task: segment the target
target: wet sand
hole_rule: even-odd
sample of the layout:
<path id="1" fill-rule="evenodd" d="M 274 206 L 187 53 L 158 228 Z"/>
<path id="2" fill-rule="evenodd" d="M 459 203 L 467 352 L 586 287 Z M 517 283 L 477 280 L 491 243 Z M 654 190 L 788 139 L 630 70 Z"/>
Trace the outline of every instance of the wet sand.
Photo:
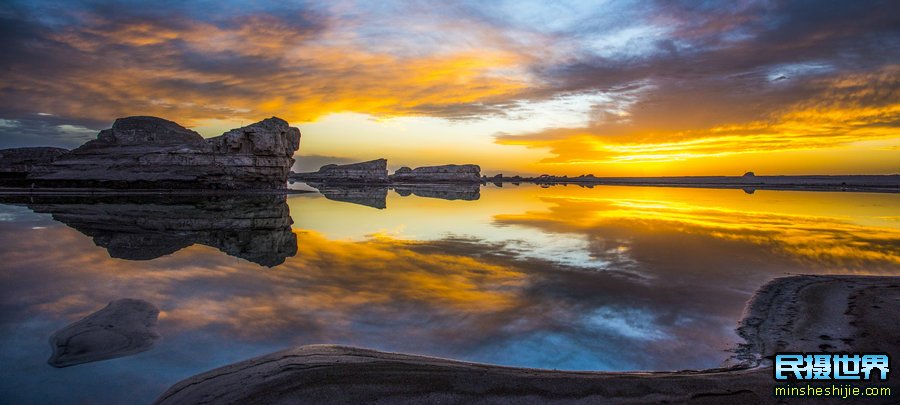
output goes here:
<path id="1" fill-rule="evenodd" d="M 813 351 L 886 352 L 897 362 L 900 347 L 900 277 L 822 276 L 793 276 L 774 280 L 759 290 L 751 300 L 737 331 L 747 342 L 736 348 L 733 367 L 698 371 L 654 372 L 571 372 L 505 367 L 331 345 L 311 345 L 285 350 L 212 370 L 177 383 L 157 399 L 158 404 L 226 403 L 512 403 L 728 403 L 741 404 L 776 403 L 771 357 L 778 351 L 808 352 Z M 869 403 L 890 403 L 900 395 L 900 385 L 892 373 L 889 381 L 872 384 L 891 387 L 894 396 L 865 399 Z M 810 398 L 799 402 L 834 403 L 847 401 L 839 398 Z"/>

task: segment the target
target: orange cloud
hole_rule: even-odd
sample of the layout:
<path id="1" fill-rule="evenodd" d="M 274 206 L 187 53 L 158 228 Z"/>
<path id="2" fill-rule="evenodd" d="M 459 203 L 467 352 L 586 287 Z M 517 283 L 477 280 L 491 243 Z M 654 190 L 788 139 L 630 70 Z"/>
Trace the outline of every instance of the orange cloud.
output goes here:
<path id="1" fill-rule="evenodd" d="M 384 116 L 434 114 L 462 105 L 457 113 L 464 116 L 482 108 L 479 104 L 507 98 L 525 90 L 532 79 L 521 67 L 529 57 L 500 47 L 473 49 L 442 49 L 423 55 L 397 55 L 370 49 L 361 44 L 336 38 L 318 28 L 296 27 L 269 16 L 251 16 L 224 26 L 194 21 L 151 21 L 120 23 L 95 18 L 49 36 L 55 45 L 68 47 L 73 63 L 50 76 L 33 74 L 30 70 L 13 69 L 7 76 L 7 91 L 27 98 L 30 108 L 82 120 L 107 121 L 115 117 L 139 114 L 175 117 L 183 124 L 190 126 L 208 119 L 256 119 L 263 116 L 277 115 L 294 122 L 311 121 L 326 113 L 358 112 Z"/>
<path id="2" fill-rule="evenodd" d="M 541 164 L 608 168 L 626 164 L 667 163 L 737 155 L 810 150 L 843 147 L 860 141 L 883 140 L 900 141 L 900 135 L 895 124 L 900 118 L 900 80 L 900 66 L 893 65 L 874 73 L 848 75 L 832 79 L 821 80 L 817 85 L 822 89 L 812 97 L 772 113 L 769 118 L 745 122 L 722 124 L 707 128 L 673 131 L 646 129 L 641 121 L 630 122 L 620 135 L 604 136 L 602 123 L 595 128 L 553 130 L 530 135 L 499 137 L 497 142 L 504 145 L 516 145 L 549 150 L 554 156 L 542 160 Z M 884 162 L 883 170 L 894 168 L 889 162 Z M 682 166 L 692 165 L 689 161 Z"/>

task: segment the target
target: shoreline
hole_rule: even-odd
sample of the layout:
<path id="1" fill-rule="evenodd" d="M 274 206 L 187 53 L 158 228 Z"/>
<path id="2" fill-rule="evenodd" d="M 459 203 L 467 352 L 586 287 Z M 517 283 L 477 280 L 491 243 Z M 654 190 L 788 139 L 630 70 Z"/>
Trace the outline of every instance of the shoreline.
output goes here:
<path id="1" fill-rule="evenodd" d="M 206 403 L 388 402 L 393 403 L 473 402 L 490 403 L 510 402 L 525 403 L 565 402 L 606 403 L 690 402 L 695 403 L 774 403 L 781 399 L 771 396 L 775 383 L 769 358 L 777 351 L 814 351 L 889 352 L 896 359 L 900 351 L 900 326 L 895 321 L 900 318 L 900 276 L 791 276 L 772 280 L 757 291 L 748 303 L 736 331 L 747 342 L 737 346 L 733 359 L 740 361 L 739 365 L 714 369 L 655 372 L 621 372 L 559 371 L 500 366 L 334 345 L 308 345 L 273 353 L 205 372 L 176 383 L 156 400 L 157 404 Z M 896 394 L 881 400 L 895 399 L 900 386 L 896 377 L 886 382 Z M 840 402 L 840 398 L 813 398 L 819 402 Z M 874 305 L 882 301 L 894 301 L 883 305 Z"/>

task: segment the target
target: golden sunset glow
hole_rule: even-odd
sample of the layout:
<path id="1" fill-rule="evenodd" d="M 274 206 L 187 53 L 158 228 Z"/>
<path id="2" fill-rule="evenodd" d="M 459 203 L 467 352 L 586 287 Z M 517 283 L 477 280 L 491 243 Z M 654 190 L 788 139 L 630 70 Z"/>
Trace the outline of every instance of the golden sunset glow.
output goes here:
<path id="1" fill-rule="evenodd" d="M 211 137 L 241 124 L 277 115 L 300 127 L 304 135 L 297 170 L 310 170 L 325 162 L 343 163 L 385 157 L 396 166 L 476 162 L 489 173 L 620 176 L 659 175 L 739 175 L 749 169 L 761 174 L 886 174 L 899 172 L 900 69 L 891 31 L 884 12 L 858 5 L 836 5 L 826 16 L 800 12 L 784 5 L 740 3 L 687 11 L 674 3 L 635 8 L 623 2 L 594 7 L 576 2 L 550 7 L 535 1 L 482 9 L 464 5 L 400 5 L 364 6 L 334 2 L 321 5 L 230 7 L 212 13 L 187 4 L 165 19 L 153 9 L 133 4 L 108 9 L 75 3 L 54 21 L 41 19 L 42 5 L 14 4 L 4 16 L 22 28 L 10 39 L 0 109 L 0 135 L 7 146 L 78 145 L 123 115 L 155 115 L 169 118 Z M 855 24 L 838 18 L 856 14 Z"/>

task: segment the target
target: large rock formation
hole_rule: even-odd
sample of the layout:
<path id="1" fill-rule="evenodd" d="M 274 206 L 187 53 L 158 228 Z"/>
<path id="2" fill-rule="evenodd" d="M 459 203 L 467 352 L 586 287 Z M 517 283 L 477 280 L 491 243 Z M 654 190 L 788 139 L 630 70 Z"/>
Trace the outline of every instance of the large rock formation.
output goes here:
<path id="1" fill-rule="evenodd" d="M 297 253 L 297 238 L 291 228 L 292 222 L 285 195 L 262 194 L 218 196 L 161 195 L 140 195 L 126 196 L 24 195 L 0 197 L 0 203 L 23 204 L 38 213 L 49 213 L 57 220 L 92 238 L 95 244 L 107 249 L 111 257 L 132 260 L 148 260 L 171 254 L 196 243 L 213 247 L 231 255 L 265 266 L 272 267 L 280 264 Z"/>
<path id="2" fill-rule="evenodd" d="M 364 162 L 343 165 L 331 164 L 323 166 L 316 172 L 308 173 L 293 173 L 290 178 L 311 182 L 344 183 L 387 183 L 389 179 L 387 171 L 387 160 L 383 158 Z"/>
<path id="3" fill-rule="evenodd" d="M 0 184 L 11 186 L 25 186 L 31 184 L 24 180 L 35 165 L 47 164 L 52 162 L 62 155 L 68 152 L 67 149 L 51 147 L 25 147 L 0 150 Z"/>
<path id="4" fill-rule="evenodd" d="M 389 179 L 393 182 L 448 182 L 477 183 L 481 183 L 480 166 L 472 164 L 457 165 L 450 164 L 451 165 L 431 166 L 421 167 L 414 169 L 403 167 L 397 170 Z"/>
<path id="5" fill-rule="evenodd" d="M 159 309 L 149 302 L 135 299 L 121 299 L 109 303 L 106 307 L 56 332 L 49 338 L 53 351 L 48 363 L 55 367 L 66 367 L 91 362 L 127 356 L 149 350 L 161 336 L 156 330 Z"/>
<path id="6" fill-rule="evenodd" d="M 63 187 L 145 188 L 236 189 L 284 189 L 294 160 L 292 156 L 299 146 L 300 132 L 283 120 L 273 117 L 251 125 L 229 131 L 218 137 L 204 139 L 197 133 L 172 122 L 160 118 L 139 116 L 117 119 L 111 128 L 100 132 L 98 137 L 46 164 L 34 165 L 27 179 L 40 186 Z"/>

